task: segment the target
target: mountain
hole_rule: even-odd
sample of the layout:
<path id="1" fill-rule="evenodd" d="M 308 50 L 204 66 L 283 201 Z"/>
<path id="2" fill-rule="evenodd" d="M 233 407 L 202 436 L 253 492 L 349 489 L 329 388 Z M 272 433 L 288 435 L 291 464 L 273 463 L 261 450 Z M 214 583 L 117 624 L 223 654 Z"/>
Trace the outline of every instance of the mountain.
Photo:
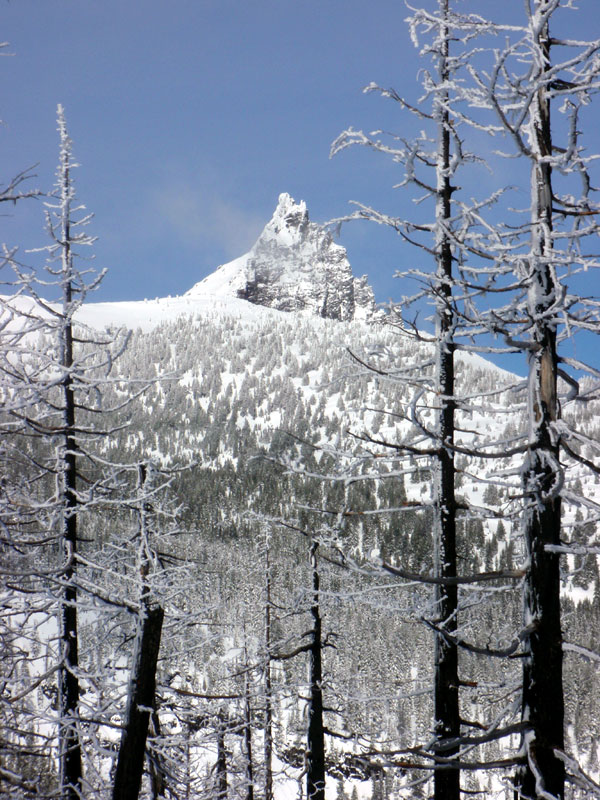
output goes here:
<path id="1" fill-rule="evenodd" d="M 365 277 L 359 278 L 354 277 L 344 248 L 334 242 L 331 234 L 326 228 L 309 220 L 308 211 L 304 202 L 297 203 L 286 193 L 282 193 L 279 198 L 274 214 L 248 253 L 224 265 L 190 289 L 185 296 L 192 298 L 209 295 L 237 297 L 258 305 L 270 307 L 283 311 L 308 311 L 320 317 L 342 321 L 371 318 L 375 312 L 374 294 Z"/>
<path id="2" fill-rule="evenodd" d="M 322 566 L 324 628 L 336 643 L 323 654 L 331 728 L 347 735 L 360 730 L 368 739 L 402 749 L 428 740 L 430 733 L 431 642 L 429 632 L 413 620 L 430 612 L 431 595 L 426 589 L 387 580 L 376 568 L 379 558 L 413 572 L 428 573 L 432 552 L 430 463 L 403 458 L 359 438 L 365 431 L 376 440 L 406 441 L 415 389 L 394 375 L 395 366 L 428 368 L 429 347 L 385 324 L 324 319 L 308 314 L 285 313 L 240 300 L 231 293 L 205 294 L 144 304 L 163 320 L 149 331 L 135 332 L 119 366 L 122 373 L 138 380 L 156 377 L 131 414 L 131 424 L 107 454 L 113 462 L 148 459 L 172 466 L 193 460 L 198 467 L 180 476 L 174 488 L 185 507 L 185 526 L 194 532 L 185 551 L 205 570 L 189 593 L 190 604 L 200 607 L 207 597 L 215 604 L 207 624 L 226 633 L 206 650 L 221 656 L 203 660 L 194 656 L 198 633 L 190 634 L 189 655 L 178 662 L 181 674 L 190 676 L 180 689 L 201 694 L 232 695 L 240 690 L 228 671 L 226 653 L 247 647 L 260 658 L 265 569 L 264 541 L 269 540 L 282 650 L 304 640 L 309 602 L 306 543 L 297 529 L 316 531 L 342 550 L 355 572 Z M 520 494 L 519 458 L 508 456 L 493 462 L 458 456 L 457 494 L 467 511 L 460 521 L 458 533 L 461 570 L 464 574 L 519 568 L 524 558 L 517 508 Z M 457 371 L 460 395 L 457 443 L 467 447 L 473 439 L 512 441 L 523 429 L 521 381 L 475 355 L 461 355 Z M 461 634 L 484 650 L 492 641 L 510 642 L 522 625 L 520 586 L 502 582 L 489 588 L 461 588 Z M 571 749 L 595 776 L 596 744 L 600 739 L 600 674 L 594 665 L 570 653 L 565 662 L 568 719 L 572 720 Z M 484 659 L 460 653 L 468 715 L 478 727 L 488 724 L 488 709 L 503 709 L 497 696 L 518 686 L 521 672 L 520 659 Z M 564 579 L 565 638 L 597 651 L 599 566 L 595 558 L 582 559 Z M 285 664 L 275 709 L 278 727 L 275 748 L 288 773 L 295 765 L 293 747 L 302 749 L 305 733 L 306 668 L 303 659 Z M 598 403 L 572 406 L 578 427 L 591 432 L 597 424 Z M 501 800 L 500 780 L 473 775 L 467 788 Z M 592 499 L 599 496 L 595 479 L 576 469 L 572 477 L 577 493 Z M 573 503 L 564 503 L 565 523 L 593 542 Z M 328 739 L 328 758 L 340 777 L 345 745 Z M 358 785 L 361 798 L 381 797 L 369 783 L 344 781 L 345 797 Z M 483 754 L 490 760 L 505 758 L 511 749 L 491 741 Z M 417 412 L 424 426 L 431 421 L 431 401 L 423 397 Z M 379 376 L 360 367 L 348 351 L 381 368 Z M 402 778 L 395 772 L 397 797 L 419 797 L 401 789 Z M 230 672 L 239 675 L 244 664 L 235 663 Z M 345 516 L 330 513 L 339 507 L 349 511 Z M 291 796 L 280 787 L 277 800 Z"/>
<path id="3" fill-rule="evenodd" d="M 256 306 L 286 312 L 304 312 L 311 316 L 340 321 L 373 321 L 381 316 L 376 307 L 373 291 L 365 276 L 354 278 L 345 248 L 334 242 L 331 234 L 325 227 L 310 221 L 305 202 L 296 203 L 288 194 L 282 193 L 272 217 L 249 252 L 221 266 L 182 295 L 135 301 L 86 303 L 77 311 L 76 319 L 94 328 L 121 326 L 134 330 L 149 331 L 182 315 L 226 315 L 253 318 L 262 313 Z M 47 316 L 48 311 L 22 293 L 15 298 L 3 298 L 7 303 L 20 313 Z"/>

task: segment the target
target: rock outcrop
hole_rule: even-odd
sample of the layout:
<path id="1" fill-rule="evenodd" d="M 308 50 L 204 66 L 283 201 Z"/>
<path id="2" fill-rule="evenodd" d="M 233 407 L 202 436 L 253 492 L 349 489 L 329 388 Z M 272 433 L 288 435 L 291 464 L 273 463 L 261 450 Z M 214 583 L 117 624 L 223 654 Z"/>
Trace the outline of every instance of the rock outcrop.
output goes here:
<path id="1" fill-rule="evenodd" d="M 276 210 L 249 253 L 220 267 L 212 274 L 194 286 L 187 294 L 209 294 L 237 296 L 252 303 L 285 311 L 307 311 L 321 317 L 339 320 L 366 319 L 375 313 L 374 294 L 365 277 L 359 278 L 354 277 L 344 248 L 334 242 L 331 233 L 321 225 L 311 222 L 304 202 L 297 203 L 286 193 L 280 195 Z"/>

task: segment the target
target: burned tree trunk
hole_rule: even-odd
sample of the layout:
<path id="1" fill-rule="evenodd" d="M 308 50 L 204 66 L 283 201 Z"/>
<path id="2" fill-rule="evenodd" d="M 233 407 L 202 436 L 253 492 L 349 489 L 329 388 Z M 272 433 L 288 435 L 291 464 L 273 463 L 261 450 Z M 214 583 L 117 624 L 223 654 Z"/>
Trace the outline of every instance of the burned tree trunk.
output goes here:
<path id="1" fill-rule="evenodd" d="M 309 651 L 309 694 L 307 748 L 307 800 L 325 800 L 325 756 L 322 684 L 322 626 L 320 610 L 320 579 L 317 558 L 318 544 L 311 541 L 310 552 L 310 561 L 312 572 L 312 592 L 311 607 L 312 627 Z"/>
<path id="2" fill-rule="evenodd" d="M 151 719 L 151 744 L 148 753 L 148 757 L 151 787 L 151 796 L 152 800 L 156 800 L 164 796 L 166 785 L 166 776 L 162 757 L 152 746 L 152 739 L 159 741 L 162 734 L 159 715 L 155 695 L 155 701 L 152 712 Z"/>
<path id="3" fill-rule="evenodd" d="M 252 743 L 252 713 L 250 693 L 250 684 L 248 672 L 246 670 L 245 677 L 244 719 L 244 739 L 246 762 L 246 800 L 254 800 L 254 773 Z"/>
<path id="4" fill-rule="evenodd" d="M 546 549 L 548 545 L 559 545 L 561 536 L 561 503 L 560 494 L 562 470 L 559 460 L 559 444 L 552 428 L 560 413 L 557 397 L 557 379 L 556 324 L 552 310 L 560 291 L 553 267 L 552 170 L 549 161 L 553 152 L 550 122 L 550 105 L 545 74 L 550 68 L 550 36 L 547 21 L 536 34 L 541 66 L 532 113 L 532 238 L 529 263 L 530 279 L 528 310 L 532 324 L 532 345 L 529 355 L 528 428 L 529 448 L 523 471 L 523 486 L 526 505 L 523 524 L 527 569 L 524 587 L 524 622 L 529 633 L 525 643 L 525 657 L 523 663 L 522 720 L 527 727 L 523 742 L 523 763 L 516 775 L 516 796 L 524 798 L 564 797 L 565 767 L 554 751 L 564 749 L 564 702 L 563 698 L 559 555 Z M 536 11 L 541 13 L 547 0 L 537 0 Z"/>
<path id="5" fill-rule="evenodd" d="M 155 702 L 156 674 L 164 616 L 164 608 L 152 600 L 152 590 L 149 577 L 153 553 L 150 547 L 150 518 L 153 510 L 146 497 L 148 476 L 146 464 L 140 464 L 138 468 L 139 561 L 140 587 L 139 612 L 124 726 L 119 752 L 113 788 L 113 800 L 136 800 L 140 793 L 150 718 L 154 714 Z"/>
<path id="6" fill-rule="evenodd" d="M 148 610 L 141 620 L 134 654 L 125 724 L 120 746 L 113 788 L 113 800 L 136 800 L 140 793 L 149 723 L 153 708 L 155 692 L 155 679 L 164 613 L 163 607 L 157 606 Z"/>
<path id="7" fill-rule="evenodd" d="M 271 649 L 272 643 L 271 614 L 271 572 L 269 556 L 269 544 L 267 540 L 266 547 L 265 584 L 265 615 L 264 619 L 265 645 L 264 684 L 265 703 L 264 708 L 264 800 L 272 800 L 273 792 L 272 757 L 273 743 L 273 707 L 271 665 L 272 655 Z"/>
<path id="8" fill-rule="evenodd" d="M 227 763 L 227 755 L 225 743 L 226 722 L 219 716 L 216 727 L 217 759 L 215 767 L 216 777 L 216 796 L 217 800 L 226 800 L 228 792 Z"/>
<path id="9" fill-rule="evenodd" d="M 436 363 L 435 386 L 438 406 L 437 421 L 438 453 L 435 466 L 434 568 L 437 578 L 455 578 L 457 573 L 454 443 L 455 414 L 454 387 L 454 356 L 453 259 L 449 230 L 453 189 L 450 182 L 450 123 L 448 107 L 448 89 L 443 89 L 436 95 L 434 110 L 438 131 L 437 195 L 436 220 Z M 434 666 L 434 730 L 439 744 L 460 738 L 458 662 L 457 646 L 442 633 L 454 634 L 457 626 L 458 594 L 456 585 L 437 584 L 435 595 L 436 626 L 444 631 L 435 635 Z M 458 800 L 460 793 L 460 774 L 458 768 L 438 768 L 434 774 L 434 800 Z M 449 0 L 440 0 L 440 26 L 439 80 L 441 88 L 448 85 L 449 32 L 448 27 Z M 443 750 L 446 758 L 457 754 L 457 747 Z"/>
<path id="10" fill-rule="evenodd" d="M 78 673 L 79 660 L 78 649 L 77 595 L 75 580 L 75 559 L 77 551 L 77 507 L 76 492 L 77 470 L 74 438 L 71 434 L 75 424 L 75 402 L 69 374 L 64 380 L 65 416 L 66 433 L 64 438 L 63 485 L 64 514 L 63 535 L 63 549 L 66 563 L 61 580 L 60 617 L 60 628 L 62 655 L 58 679 L 60 720 L 59 725 L 59 737 L 60 753 L 59 760 L 61 792 L 64 800 L 77 800 L 80 794 L 82 775 L 82 755 L 77 722 L 80 691 Z M 72 333 L 69 325 L 65 336 L 67 345 L 65 366 L 72 364 Z"/>
<path id="11" fill-rule="evenodd" d="M 75 275 L 73 265 L 71 218 L 71 204 L 74 194 L 71 176 L 71 145 L 62 108 L 59 107 L 58 119 L 60 136 L 60 164 L 58 173 L 60 196 L 60 232 L 61 278 L 63 294 L 59 345 L 60 349 L 60 365 L 63 371 L 62 389 L 63 421 L 61 478 L 62 482 L 62 544 L 65 562 L 60 581 L 60 605 L 59 620 L 62 653 L 58 676 L 59 713 L 59 786 L 63 800 L 76 800 L 80 797 L 82 776 L 82 754 L 77 721 L 80 690 L 78 673 L 79 669 L 76 570 L 76 558 L 78 541 L 77 444 L 75 435 L 76 403 L 73 374 L 74 363 L 72 319 Z"/>

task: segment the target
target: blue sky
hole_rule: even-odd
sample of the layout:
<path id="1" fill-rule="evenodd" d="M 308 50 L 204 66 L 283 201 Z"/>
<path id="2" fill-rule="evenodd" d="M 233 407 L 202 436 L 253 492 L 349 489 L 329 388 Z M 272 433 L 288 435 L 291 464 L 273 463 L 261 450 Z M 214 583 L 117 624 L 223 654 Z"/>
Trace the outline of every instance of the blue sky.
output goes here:
<path id="1" fill-rule="evenodd" d="M 392 120 L 385 102 L 362 94 L 361 88 L 372 79 L 388 83 L 408 69 L 413 76 L 418 66 L 402 20 L 407 13 L 402 3 L 382 1 L 376 14 L 360 0 L 251 0 L 21 0 L 2 3 L 3 37 L 13 55 L 0 61 L 2 84 L 0 175 L 38 162 L 36 185 L 50 187 L 57 158 L 56 103 L 64 105 L 77 159 L 83 166 L 75 173 L 79 197 L 95 215 L 92 231 L 99 237 L 95 250 L 97 265 L 111 270 L 95 299 L 126 299 L 181 293 L 221 263 L 245 252 L 273 213 L 280 191 L 306 201 L 312 218 L 321 221 L 347 212 L 349 198 L 376 201 L 392 185 L 390 166 L 365 157 L 329 159 L 329 143 L 348 125 L 373 127 Z M 2 221 L 2 240 L 25 247 L 44 243 L 41 202 L 19 207 Z M 362 229 L 347 234 L 355 272 L 369 272 L 384 299 L 395 258 L 380 267 L 382 254 L 368 251 L 369 232 Z"/>
<path id="2" fill-rule="evenodd" d="M 0 59 L 1 82 L 0 175 L 6 177 L 37 162 L 35 186 L 51 188 L 57 157 L 56 104 L 63 103 L 80 168 L 76 174 L 79 199 L 96 215 L 90 230 L 99 237 L 95 249 L 97 267 L 110 269 L 94 300 L 138 299 L 182 293 L 219 265 L 246 251 L 270 217 L 281 191 L 306 201 L 312 218 L 320 222 L 347 213 L 349 200 L 359 200 L 392 212 L 410 209 L 409 198 L 391 188 L 401 174 L 385 158 L 355 149 L 329 159 L 330 142 L 346 127 L 403 131 L 407 121 L 397 105 L 361 91 L 371 80 L 417 98 L 416 74 L 423 64 L 409 38 L 404 19 L 408 13 L 402 0 L 245 0 L 0 0 L 3 37 L 13 55 Z M 358 223 L 344 228 L 341 236 L 356 274 L 367 273 L 380 301 L 407 293 L 392 273 L 415 264 L 420 255 L 382 227 Z M 3 210 L 1 240 L 24 249 L 46 244 L 41 200 Z M 523 0 L 463 0 L 464 9 L 476 8 L 492 17 L 507 13 L 521 21 Z M 569 17 L 586 36 L 600 35 L 596 0 L 580 0 L 580 11 Z"/>

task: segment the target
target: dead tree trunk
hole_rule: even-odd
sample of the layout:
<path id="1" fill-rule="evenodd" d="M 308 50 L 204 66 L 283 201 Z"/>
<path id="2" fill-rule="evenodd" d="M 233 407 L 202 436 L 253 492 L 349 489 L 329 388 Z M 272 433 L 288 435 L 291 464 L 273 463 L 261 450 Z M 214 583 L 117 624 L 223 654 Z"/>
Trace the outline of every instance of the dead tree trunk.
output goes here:
<path id="1" fill-rule="evenodd" d="M 166 782 L 165 770 L 160 753 L 151 747 L 148 757 L 151 786 L 151 796 L 152 800 L 158 800 L 158 798 L 164 797 Z M 155 702 L 152 710 L 151 721 L 151 739 L 160 740 L 162 733 L 155 694 Z"/>
<path id="2" fill-rule="evenodd" d="M 325 757 L 322 686 L 322 626 L 320 610 L 320 580 L 317 557 L 318 544 L 311 541 L 310 552 L 310 561 L 312 573 L 312 588 L 311 611 L 312 622 L 311 639 L 309 647 L 309 693 L 307 750 L 307 800 L 325 800 Z"/>
<path id="3" fill-rule="evenodd" d="M 227 768 L 227 756 L 225 744 L 225 739 L 226 723 L 220 716 L 217 720 L 216 732 L 217 750 L 217 761 L 215 766 L 216 778 L 216 796 L 217 800 L 227 800 L 228 789 Z"/>
<path id="4" fill-rule="evenodd" d="M 66 433 L 64 438 L 63 483 L 64 518 L 63 529 L 63 550 L 66 564 L 61 580 L 60 623 L 62 654 L 58 680 L 60 717 L 59 730 L 60 756 L 60 786 L 64 800 L 76 800 L 80 795 L 82 775 L 82 757 L 77 720 L 79 703 L 78 652 L 77 589 L 75 583 L 75 558 L 77 550 L 77 520 L 75 440 L 71 433 L 75 423 L 75 402 L 69 374 L 64 380 L 65 416 Z M 65 336 L 67 344 L 66 366 L 72 363 L 72 335 L 69 327 Z"/>
<path id="5" fill-rule="evenodd" d="M 269 545 L 268 540 L 266 544 L 265 585 L 265 616 L 264 620 L 265 640 L 264 687 L 265 700 L 264 698 L 264 796 L 265 800 L 272 800 L 273 792 L 272 758 L 273 740 L 273 710 L 271 664 L 272 657 L 271 604 L 271 575 L 269 555 Z"/>
<path id="6" fill-rule="evenodd" d="M 246 800 L 254 800 L 254 774 L 253 763 L 252 740 L 252 714 L 250 694 L 250 684 L 248 672 L 246 667 L 245 680 L 244 726 L 244 736 L 246 763 Z"/>
<path id="7" fill-rule="evenodd" d="M 147 471 L 145 464 L 140 464 L 138 469 L 139 521 L 139 539 L 140 607 L 130 679 L 128 699 L 123 733 L 121 740 L 113 788 L 113 800 L 136 800 L 140 793 L 150 719 L 155 707 L 156 674 L 164 614 L 163 606 L 152 602 L 149 577 L 152 555 L 149 539 L 150 534 L 149 521 L 152 510 L 145 496 L 146 491 Z"/>
<path id="8" fill-rule="evenodd" d="M 532 321 L 532 346 L 529 356 L 528 422 L 529 448 L 523 471 L 523 485 L 526 505 L 523 522 L 527 569 L 524 587 L 524 610 L 525 626 L 530 632 L 525 642 L 525 657 L 523 663 L 522 718 L 527 727 L 523 742 L 523 763 L 516 775 L 516 796 L 521 798 L 564 797 L 565 768 L 563 762 L 556 757 L 554 751 L 564 749 L 564 702 L 563 698 L 559 555 L 546 549 L 547 545 L 559 545 L 561 537 L 561 518 L 559 445 L 552 428 L 560 413 L 557 397 L 557 378 L 556 325 L 547 321 L 553 319 L 552 308 L 560 290 L 552 266 L 552 169 L 548 162 L 553 153 L 548 90 L 544 75 L 550 68 L 550 36 L 547 22 L 536 34 L 540 66 L 539 83 L 532 109 L 532 232 L 528 312 Z M 546 5 L 546 0 L 536 0 L 536 12 Z"/>
<path id="9" fill-rule="evenodd" d="M 136 800 L 140 793 L 149 722 L 154 702 L 155 690 L 155 679 L 164 613 L 163 607 L 157 606 L 148 610 L 141 621 L 134 654 L 125 724 L 120 746 L 113 788 L 113 800 Z"/>
<path id="10" fill-rule="evenodd" d="M 59 176 L 60 188 L 60 212 L 61 276 L 63 295 L 60 337 L 60 364 L 64 374 L 62 382 L 63 421 L 62 464 L 62 512 L 63 526 L 62 541 L 65 564 L 61 578 L 60 614 L 61 660 L 58 676 L 59 710 L 59 785 L 63 800 L 77 800 L 81 795 L 82 757 L 77 720 L 79 705 L 77 595 L 75 580 L 78 527 L 77 470 L 75 429 L 76 417 L 76 403 L 72 370 L 74 365 L 72 310 L 73 306 L 74 280 L 71 225 L 71 202 L 73 195 L 71 176 L 71 143 L 67 133 L 65 119 L 59 108 L 60 156 Z"/>
<path id="11" fill-rule="evenodd" d="M 435 97 L 434 114 L 438 128 L 437 198 L 436 217 L 436 364 L 435 386 L 437 403 L 437 432 L 439 453 L 435 465 L 435 501 L 434 543 L 435 575 L 442 578 L 453 578 L 457 575 L 454 443 L 454 356 L 453 259 L 449 230 L 451 215 L 450 150 L 451 144 L 447 89 L 443 88 Z M 458 660 L 457 646 L 447 637 L 438 632 L 435 637 L 434 664 L 434 729 L 438 742 L 457 741 L 460 735 Z M 438 584 L 435 594 L 436 625 L 451 635 L 457 630 L 458 587 Z M 460 793 L 460 774 L 458 768 L 436 769 L 434 776 L 434 800 L 458 800 Z M 439 82 L 442 88 L 448 85 L 449 32 L 448 25 L 449 0 L 439 0 L 440 24 Z M 457 753 L 457 748 L 445 749 L 444 756 L 451 757 Z"/>

